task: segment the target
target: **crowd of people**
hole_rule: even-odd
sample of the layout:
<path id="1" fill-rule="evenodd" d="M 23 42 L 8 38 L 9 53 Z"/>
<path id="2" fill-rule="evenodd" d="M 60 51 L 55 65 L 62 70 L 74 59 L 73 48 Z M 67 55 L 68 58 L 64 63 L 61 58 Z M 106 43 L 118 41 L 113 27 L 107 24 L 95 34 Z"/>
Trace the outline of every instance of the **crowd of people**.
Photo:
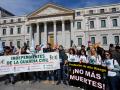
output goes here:
<path id="1" fill-rule="evenodd" d="M 82 44 L 80 49 L 77 49 L 77 47 L 72 47 L 69 49 L 63 49 L 65 48 L 61 45 L 53 49 L 51 46 L 52 45 L 48 43 L 46 47 L 42 49 L 41 49 L 40 45 L 36 45 L 35 49 L 35 53 L 38 53 L 42 51 L 43 53 L 54 52 L 59 52 L 60 68 L 60 69 L 52 71 L 46 71 L 28 72 L 16 74 L 10 74 L 6 75 L 5 82 L 5 84 L 11 83 L 14 84 L 18 81 L 23 80 L 28 80 L 32 82 L 33 83 L 37 81 L 45 80 L 45 83 L 49 83 L 58 85 L 62 83 L 61 82 L 63 82 L 63 84 L 67 85 L 69 84 L 68 81 L 68 62 L 73 62 L 86 63 L 98 65 L 107 66 L 108 70 L 107 85 L 108 85 L 107 89 L 110 90 L 119 90 L 120 80 L 120 60 L 120 46 L 118 45 L 115 46 L 112 44 L 109 45 L 109 50 L 104 50 L 102 47 L 98 46 L 97 47 L 91 46 L 86 47 L 86 46 L 83 45 Z M 24 45 L 21 49 L 19 46 L 17 50 L 14 46 L 10 45 L 11 46 L 5 46 L 4 48 L 4 52 L 0 54 L 1 56 L 4 55 L 4 56 L 22 54 L 29 54 L 30 52 L 30 51 L 27 46 L 28 45 Z M 56 83 L 54 82 L 57 81 Z"/>

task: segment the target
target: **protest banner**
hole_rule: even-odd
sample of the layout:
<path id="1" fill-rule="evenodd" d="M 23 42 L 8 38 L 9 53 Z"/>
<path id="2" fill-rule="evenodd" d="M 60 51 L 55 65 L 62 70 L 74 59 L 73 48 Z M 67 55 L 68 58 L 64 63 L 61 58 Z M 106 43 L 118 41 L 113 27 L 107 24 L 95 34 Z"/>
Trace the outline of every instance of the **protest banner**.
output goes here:
<path id="1" fill-rule="evenodd" d="M 59 54 L 56 52 L 52 52 L 50 53 L 46 53 L 34 54 L 18 55 L 2 56 L 0 58 L 0 75 L 14 73 L 28 72 L 37 71 L 42 71 L 55 70 L 60 68 Z"/>
<path id="2" fill-rule="evenodd" d="M 69 84 L 72 86 L 80 87 L 89 89 L 90 90 L 104 90 L 106 89 L 106 85 L 105 81 L 107 76 L 107 67 L 106 67 L 99 65 L 95 65 L 82 63 L 74 62 L 69 62 Z"/>

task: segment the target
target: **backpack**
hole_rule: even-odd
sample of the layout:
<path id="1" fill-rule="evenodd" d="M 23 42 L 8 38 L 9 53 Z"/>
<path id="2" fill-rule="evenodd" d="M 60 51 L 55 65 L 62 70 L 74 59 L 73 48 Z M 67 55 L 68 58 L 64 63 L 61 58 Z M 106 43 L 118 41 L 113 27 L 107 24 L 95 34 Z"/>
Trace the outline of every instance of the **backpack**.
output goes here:
<path id="1" fill-rule="evenodd" d="M 120 70 L 118 71 L 116 71 L 116 76 L 119 76 L 120 78 Z M 113 58 L 113 62 L 114 68 L 115 66 L 114 63 L 115 65 L 115 60 Z"/>

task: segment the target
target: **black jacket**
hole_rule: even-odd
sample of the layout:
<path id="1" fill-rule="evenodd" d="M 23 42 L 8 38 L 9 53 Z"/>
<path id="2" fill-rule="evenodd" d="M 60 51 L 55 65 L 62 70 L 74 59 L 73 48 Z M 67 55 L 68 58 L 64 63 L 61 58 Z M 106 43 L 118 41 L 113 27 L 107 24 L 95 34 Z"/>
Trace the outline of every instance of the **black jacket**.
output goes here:
<path id="1" fill-rule="evenodd" d="M 64 50 L 59 50 L 59 58 L 62 59 L 62 63 L 64 63 L 64 61 L 68 59 L 68 57 L 65 52 Z"/>
<path id="2" fill-rule="evenodd" d="M 51 48 L 43 48 L 43 52 L 45 53 L 49 52 L 53 52 L 53 49 Z"/>

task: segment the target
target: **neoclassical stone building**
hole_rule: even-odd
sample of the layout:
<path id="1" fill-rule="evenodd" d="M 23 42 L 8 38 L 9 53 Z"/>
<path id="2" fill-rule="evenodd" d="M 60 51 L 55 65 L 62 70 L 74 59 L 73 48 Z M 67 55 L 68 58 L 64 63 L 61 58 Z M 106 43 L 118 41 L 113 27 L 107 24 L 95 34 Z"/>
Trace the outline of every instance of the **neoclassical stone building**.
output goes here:
<path id="1" fill-rule="evenodd" d="M 35 45 L 41 44 L 42 43 L 46 44 L 48 42 L 52 44 L 53 47 L 55 44 L 62 45 L 66 48 L 68 48 L 72 45 L 81 46 L 82 44 L 87 46 L 89 41 L 93 44 L 96 43 L 100 43 L 100 44 L 103 48 L 108 49 L 110 43 L 116 44 L 120 44 L 120 4 L 115 4 L 98 6 L 81 8 L 71 9 L 66 8 L 58 5 L 52 4 L 51 3 L 43 6 L 37 10 L 25 16 L 15 16 L 9 12 L 3 9 L 1 9 L 0 10 L 0 37 L 3 43 L 3 44 L 7 45 L 11 42 L 16 46 L 21 46 L 26 42 L 29 46 L 33 37 L 35 41 Z M 3 10 L 5 14 L 3 16 Z"/>

